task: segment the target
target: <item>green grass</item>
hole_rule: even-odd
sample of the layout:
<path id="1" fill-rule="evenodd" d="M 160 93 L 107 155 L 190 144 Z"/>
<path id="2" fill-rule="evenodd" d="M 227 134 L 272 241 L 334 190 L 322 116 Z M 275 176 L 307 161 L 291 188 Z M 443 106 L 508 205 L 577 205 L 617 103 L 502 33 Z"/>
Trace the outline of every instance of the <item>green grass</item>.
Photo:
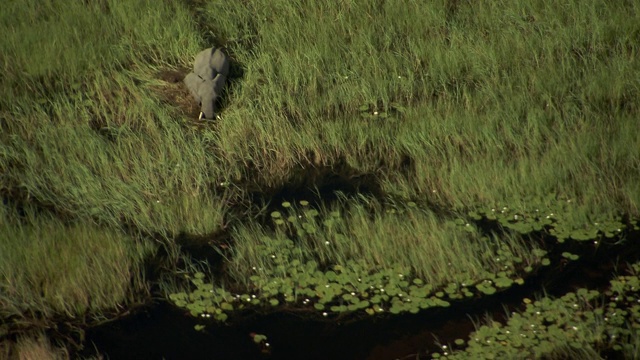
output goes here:
<path id="1" fill-rule="evenodd" d="M 563 19 L 554 7 L 510 5 L 461 6 L 449 16 L 445 4 L 374 9 L 367 3 L 317 11 L 312 3 L 300 8 L 283 1 L 269 15 L 259 3 L 231 9 L 213 2 L 203 9 L 229 14 L 211 27 L 229 46 L 246 73 L 230 102 L 217 132 L 187 132 L 151 92 L 153 69 L 188 64 L 199 40 L 185 9 L 157 7 L 146 17 L 132 17 L 125 5 L 109 4 L 110 16 L 90 7 L 64 7 L 62 14 L 70 18 L 119 19 L 111 31 L 90 45 L 131 51 L 111 51 L 107 61 L 91 71 L 82 61 L 70 67 L 71 55 L 83 60 L 83 39 L 62 25 L 52 30 L 71 50 L 48 65 L 28 63 L 25 53 L 35 50 L 7 37 L 2 45 L 11 56 L 6 61 L 10 74 L 3 79 L 3 87 L 23 90 L 4 99 L 6 111 L 2 167 L 10 172 L 3 182 L 8 189 L 18 188 L 55 205 L 75 196 L 63 186 L 73 177 L 92 178 L 128 199 L 106 209 L 92 190 L 70 210 L 74 213 L 98 212 L 112 224 L 123 217 L 148 231 L 161 231 L 182 222 L 186 231 L 209 232 L 219 226 L 220 208 L 209 221 L 183 218 L 185 212 L 200 213 L 215 201 L 207 188 L 226 180 L 263 186 L 283 186 L 298 167 L 336 164 L 343 159 L 358 172 L 375 174 L 385 192 L 407 198 L 425 198 L 450 209 L 488 203 L 517 201 L 530 194 L 557 193 L 572 198 L 581 206 L 577 214 L 616 210 L 637 215 L 639 139 L 634 136 L 638 81 L 626 74 L 638 71 L 634 42 L 636 10 L 590 2 L 576 5 L 575 19 Z M 144 219 L 152 203 L 168 194 L 183 198 L 189 192 L 199 199 L 174 199 L 175 204 L 188 204 L 154 220 Z M 84 144 L 103 143 L 90 128 L 108 127 L 128 142 L 85 148 Z M 102 165 L 78 175 L 74 155 L 79 152 Z M 391 114 L 384 119 L 362 118 L 358 109 L 363 105 Z M 252 45 L 233 47 L 233 40 L 249 28 L 257 38 Z M 613 23 L 593 14 L 601 7 L 622 20 Z M 45 96 L 44 104 L 32 104 L 30 88 Z M 47 152 L 70 154 L 71 161 L 56 154 L 44 163 L 42 158 Z M 117 174 L 109 174 L 122 158 L 130 159 Z M 160 25 L 169 12 L 176 15 L 171 27 Z M 382 9 L 389 14 L 377 22 L 367 20 Z M 184 172 L 175 174 L 173 167 L 184 159 Z M 62 179 L 47 179 L 55 167 Z M 409 14 L 425 21 L 405 22 Z M 53 79 L 61 90 L 42 83 Z M 121 63 L 127 70 L 117 71 L 111 66 Z M 175 184 L 164 184 L 166 177 L 174 177 Z M 79 86 L 77 75 L 89 80 Z M 300 45 L 312 36 L 311 45 Z M 40 41 L 33 34 L 28 43 Z"/>
<path id="2" fill-rule="evenodd" d="M 153 235 L 176 259 L 181 248 L 174 239 L 181 234 L 204 236 L 225 229 L 233 231 L 232 279 L 249 286 L 251 264 L 266 262 L 258 248 L 294 238 L 304 260 L 315 259 L 323 268 L 360 259 L 366 268 L 403 267 L 429 283 L 442 284 L 468 276 L 477 280 L 501 267 L 492 257 L 501 245 L 526 263 L 533 261 L 532 246 L 510 231 L 487 237 L 450 223 L 472 210 L 490 217 L 490 209 L 509 208 L 498 220 L 505 227 L 522 233 L 541 226 L 559 238 L 591 239 L 598 234 L 615 234 L 623 214 L 640 218 L 640 139 L 637 135 L 640 89 L 640 6 L 631 0 L 615 4 L 600 0 L 557 2 L 411 2 L 345 1 L 329 5 L 320 1 L 193 1 L 189 2 L 111 1 L 79 2 L 10 0 L 0 16 L 0 89 L 0 195 L 43 210 L 23 224 L 4 206 L 1 228 L 7 241 L 0 242 L 0 271 L 10 282 L 1 299 L 9 317 L 39 312 L 51 317 L 63 314 L 74 316 L 110 309 L 130 299 L 131 284 L 147 251 L 141 240 Z M 314 168 L 332 168 L 346 177 L 370 176 L 386 197 L 421 203 L 456 214 L 438 218 L 427 208 L 414 209 L 411 216 L 355 203 L 342 204 L 346 210 L 332 225 L 313 223 L 316 234 L 297 235 L 303 224 L 275 225 L 276 231 L 252 218 L 232 219 L 228 215 L 253 192 L 325 180 L 312 178 Z M 212 45 L 226 45 L 234 60 L 231 83 L 218 125 L 193 130 L 180 108 L 162 103 L 162 94 L 172 87 L 157 78 L 160 71 L 189 68 L 197 51 Z M 533 212 L 537 209 L 556 214 L 548 221 Z M 535 221 L 511 222 L 515 214 Z M 98 264 L 104 272 L 87 271 Z M 46 256 L 53 247 L 60 256 Z"/>
<path id="3" fill-rule="evenodd" d="M 47 336 L 44 331 L 35 331 L 35 332 L 19 335 L 16 340 L 6 340 L 0 342 L 0 355 L 3 359 L 10 360 L 68 360 L 72 358 L 68 350 L 61 344 L 52 342 Z M 102 360 L 105 358 L 101 355 L 83 358 L 85 360 Z"/>
<path id="4" fill-rule="evenodd" d="M 309 161 L 332 165 L 342 156 L 357 170 L 379 174 L 385 191 L 409 197 L 430 195 L 445 206 L 460 206 L 475 202 L 512 200 L 527 192 L 560 192 L 579 197 L 585 205 L 606 207 L 623 202 L 626 210 L 637 212 L 638 185 L 629 179 L 636 175 L 638 141 L 634 134 L 638 81 L 625 75 L 639 71 L 634 40 L 637 35 L 638 8 L 608 7 L 601 2 L 574 3 L 574 19 L 562 19 L 560 5 L 525 6 L 520 4 L 462 5 L 447 19 L 445 2 L 425 6 L 414 4 L 375 9 L 373 3 L 349 3 L 319 11 L 317 5 L 285 2 L 267 7 L 253 2 L 244 11 L 254 15 L 251 21 L 252 35 L 258 36 L 250 52 L 237 51 L 239 62 L 247 64 L 247 76 L 222 125 L 222 150 L 252 158 L 273 182 L 282 178 L 283 157 L 290 165 Z M 246 14 L 234 8 L 216 29 L 225 37 L 236 38 L 235 29 L 246 29 Z M 357 109 L 364 104 L 376 104 L 382 111 L 396 105 L 406 111 L 380 121 L 361 119 Z M 412 170 L 405 174 L 397 170 L 404 155 L 412 160 Z M 608 13 L 611 17 L 596 17 L 596 10 Z M 610 181 L 603 175 L 616 173 L 616 181 Z M 251 141 L 232 141 L 238 134 Z M 373 17 L 384 10 L 385 16 L 371 22 Z M 221 3 L 209 8 L 220 12 Z"/>
<path id="5" fill-rule="evenodd" d="M 364 314 L 416 312 L 432 307 L 448 307 L 451 301 L 492 294 L 516 284 L 523 284 L 533 270 L 548 263 L 546 252 L 515 234 L 482 235 L 475 226 L 460 219 L 442 223 L 431 210 L 417 208 L 417 204 L 388 204 L 386 209 L 375 199 L 362 198 L 356 202 L 342 197 L 339 205 L 329 209 L 314 210 L 304 199 L 299 205 L 284 201 L 281 210 L 270 212 L 275 230 L 255 224 L 241 225 L 233 229 L 234 246 L 229 254 L 227 276 L 209 281 L 208 270 L 192 272 L 191 286 L 181 286 L 175 283 L 165 289 L 174 304 L 187 310 L 194 316 L 225 321 L 233 310 L 273 308 L 285 303 L 284 309 L 295 307 L 306 309 L 309 316 L 334 316 L 340 313 Z"/>
<path id="6" fill-rule="evenodd" d="M 8 341 L 0 342 L 0 355 L 5 359 L 9 360 L 13 359 L 28 360 L 34 359 L 51 360 L 60 360 L 69 359 L 69 353 L 63 347 L 59 347 L 52 344 L 44 333 L 43 331 L 39 333 L 19 336 L 16 341 Z"/>
<path id="7" fill-rule="evenodd" d="M 8 156 L 3 157 L 7 168 L 6 176 L 13 181 L 13 188 L 76 218 L 91 219 L 112 227 L 128 224 L 143 232 L 174 236 L 182 232 L 193 234 L 207 234 L 222 227 L 224 199 L 216 196 L 210 188 L 210 174 L 207 170 L 205 145 L 201 140 L 189 141 L 173 128 L 174 139 L 167 130 L 161 138 L 152 138 L 129 131 L 122 131 L 114 142 L 110 143 L 95 135 L 91 129 L 68 124 L 30 130 L 30 139 L 17 137 L 11 140 Z M 180 148 L 191 148 L 191 152 L 182 152 Z M 20 164 L 21 168 L 11 166 L 13 161 Z"/>
<path id="8" fill-rule="evenodd" d="M 276 248 L 273 254 L 260 251 L 270 242 L 287 238 L 293 240 L 302 257 L 291 257 L 291 261 L 317 261 L 324 269 L 338 264 L 346 267 L 356 263 L 364 269 L 402 269 L 435 287 L 442 287 L 450 283 L 465 283 L 470 284 L 502 271 L 516 272 L 516 266 L 524 267 L 535 264 L 538 259 L 531 254 L 535 244 L 527 244 L 518 236 L 506 234 L 502 237 L 482 235 L 473 224 L 461 227 L 452 222 L 444 222 L 431 211 L 398 204 L 396 209 L 385 209 L 374 199 L 365 199 L 366 203 L 355 203 L 348 205 L 344 199 L 341 205 L 321 212 L 296 204 L 272 214 L 274 221 L 283 220 L 281 224 L 276 223 L 275 232 L 254 224 L 241 225 L 233 231 L 237 244 L 233 247 L 230 264 L 230 274 L 238 283 L 256 273 L 254 267 L 274 270 L 279 264 L 289 268 L 289 264 L 274 263 L 270 256 L 279 254 Z M 521 265 L 506 262 L 513 257 L 519 257 Z M 505 253 L 501 262 L 499 252 Z"/>
<path id="9" fill-rule="evenodd" d="M 156 70 L 170 63 L 176 66 L 179 57 L 185 62 L 199 47 L 193 35 L 194 27 L 185 9 L 167 3 L 151 7 L 149 2 L 103 2 L 109 11 L 102 11 L 97 4 L 89 6 L 52 1 L 36 9 L 12 1 L 11 10 L 33 18 L 34 24 L 20 23 L 21 28 L 2 40 L 0 46 L 7 55 L 2 88 L 13 91 L 3 98 L 3 126 L 0 165 L 4 175 L 0 188 L 8 192 L 17 191 L 78 219 L 92 219 L 113 227 L 128 224 L 144 232 L 173 236 L 181 232 L 204 234 L 218 230 L 222 224 L 223 199 L 210 191 L 211 184 L 224 180 L 223 171 L 207 158 L 207 137 L 186 134 L 152 94 L 149 88 L 158 82 L 153 77 Z M 44 57 L 28 57 L 56 43 L 65 45 L 65 51 Z M 42 38 L 42 26 L 52 34 L 46 40 Z M 67 22 L 47 20 L 55 14 Z M 2 23 L 7 23 L 13 13 L 8 11 Z M 145 17 L 138 14 L 145 8 Z"/>
<path id="10" fill-rule="evenodd" d="M 36 215 L 33 209 L 27 209 L 23 219 L 14 211 L 3 208 L 0 218 L 0 274 L 3 280 L 0 284 L 0 318 L 7 319 L 8 324 L 19 326 L 41 321 L 45 323 L 52 319 L 63 316 L 80 321 L 108 310 L 114 311 L 119 307 L 142 301 L 148 296 L 148 287 L 144 278 L 143 260 L 155 252 L 156 246 L 149 242 L 140 243 L 121 232 L 101 229 L 90 223 L 65 224 L 57 218 L 50 216 Z"/>
<path id="11" fill-rule="evenodd" d="M 0 44 L 3 51 L 3 84 L 10 93 L 2 100 L 11 103 L 18 97 L 30 97 L 36 94 L 48 96 L 53 92 L 58 92 L 75 83 L 84 83 L 97 71 L 119 70 L 132 65 L 157 64 L 187 59 L 199 48 L 198 37 L 191 36 L 196 30 L 195 24 L 190 21 L 188 13 L 184 7 L 168 2 L 157 4 L 145 0 L 122 3 L 106 0 L 89 3 L 67 3 L 55 0 L 45 1 L 19 1 L 9 0 L 6 5 L 0 22 L 7 31 Z"/>

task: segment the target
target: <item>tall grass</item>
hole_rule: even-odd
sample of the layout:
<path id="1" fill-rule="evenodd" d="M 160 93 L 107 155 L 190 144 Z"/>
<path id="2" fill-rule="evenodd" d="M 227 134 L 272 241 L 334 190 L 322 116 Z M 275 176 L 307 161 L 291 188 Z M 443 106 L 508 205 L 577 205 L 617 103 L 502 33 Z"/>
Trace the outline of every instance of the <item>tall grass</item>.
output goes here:
<path id="1" fill-rule="evenodd" d="M 81 319 L 137 301 L 147 287 L 142 276 L 142 259 L 152 254 L 152 245 L 138 243 L 120 230 L 124 228 L 164 237 L 169 250 L 176 251 L 177 247 L 171 238 L 181 233 L 207 234 L 222 228 L 226 197 L 211 188 L 233 174 L 215 163 L 210 136 L 185 131 L 171 109 L 162 106 L 152 87 L 159 85 L 155 75 L 162 68 L 187 66 L 194 54 L 202 48 L 201 39 L 187 10 L 179 4 L 168 2 L 157 4 L 146 1 L 128 2 L 102 1 L 86 4 L 55 1 L 4 3 L 0 21 L 4 35 L 0 41 L 1 86 L 3 95 L 0 99 L 0 195 L 47 210 L 36 217 L 34 209 L 24 221 L 18 221 L 15 213 L 3 205 L 0 229 L 1 319 L 16 319 L 14 325 L 28 324 L 38 318 L 52 319 L 60 316 Z"/>
<path id="2" fill-rule="evenodd" d="M 5 30 L 0 45 L 3 55 L 3 88 L 10 93 L 1 100 L 9 104 L 19 97 L 47 96 L 56 91 L 61 91 L 75 83 L 82 83 L 97 70 L 115 70 L 135 64 L 161 65 L 189 58 L 199 47 L 195 24 L 190 19 L 186 9 L 175 2 L 156 3 L 145 0 L 122 2 L 107 0 L 84 3 L 80 2 L 70 3 L 58 0 L 36 1 L 23 1 L 9 0 L 4 4 L 0 22 Z"/>
<path id="3" fill-rule="evenodd" d="M 312 259 L 326 268 L 336 265 L 348 267 L 354 263 L 361 268 L 373 271 L 384 269 L 402 269 L 436 287 L 454 283 L 472 283 L 486 278 L 488 274 L 496 274 L 502 271 L 518 271 L 527 266 L 536 264 L 538 259 L 531 253 L 536 244 L 528 244 L 518 236 L 506 234 L 500 237 L 483 235 L 472 225 L 462 228 L 451 221 L 444 222 L 429 210 L 398 205 L 398 210 L 386 211 L 375 199 L 368 199 L 364 202 L 346 202 L 343 198 L 341 206 L 321 211 L 316 217 L 316 210 L 295 206 L 281 216 L 294 224 L 297 231 L 291 232 L 291 228 L 279 224 L 273 231 L 253 223 L 242 225 L 234 229 L 235 244 L 233 248 L 229 266 L 231 277 L 240 282 L 254 274 L 256 269 L 273 270 L 282 264 L 272 262 L 272 253 L 266 253 L 262 250 L 268 242 L 291 238 L 295 240 L 297 257 L 288 260 L 304 263 Z M 512 259 L 517 257 L 521 259 L 517 265 Z"/>
<path id="4" fill-rule="evenodd" d="M 8 340 L 0 342 L 0 354 L 3 359 L 12 360 L 65 360 L 70 358 L 69 354 L 66 349 L 54 346 L 43 332 L 33 334 L 19 336 L 16 342 Z"/>
<path id="5" fill-rule="evenodd" d="M 516 201 L 525 194 L 555 192 L 578 198 L 584 212 L 591 207 L 614 208 L 638 214 L 638 159 L 640 145 L 632 130 L 637 125 L 639 84 L 635 75 L 640 69 L 637 55 L 640 13 L 636 4 L 628 2 L 615 7 L 601 0 L 560 4 L 538 1 L 526 4 L 505 2 L 483 3 L 460 3 L 453 9 L 445 1 L 428 4 L 379 2 L 343 2 L 330 7 L 318 2 L 247 2 L 242 5 L 212 1 L 207 14 L 226 13 L 213 27 L 223 37 L 239 42 L 234 54 L 247 68 L 242 90 L 229 108 L 220 131 L 222 152 L 238 161 L 247 157 L 260 166 L 251 167 L 272 183 L 283 183 L 282 168 L 305 164 L 334 164 L 342 158 L 358 170 L 379 175 L 384 190 L 410 198 L 428 196 L 444 206 L 460 206 L 478 202 Z M 361 119 L 357 109 L 364 104 L 376 104 L 379 110 L 405 109 L 386 119 Z M 404 158 L 411 159 L 409 171 L 399 172 Z"/>
<path id="6" fill-rule="evenodd" d="M 164 3 L 150 8 L 145 0 L 125 4 L 106 1 L 87 6 L 50 1 L 41 7 L 10 4 L 2 23 L 8 25 L 16 14 L 32 19 L 2 40 L 4 67 L 3 87 L 9 91 L 3 102 L 3 145 L 0 167 L 7 173 L 1 185 L 8 190 L 19 189 L 40 200 L 69 207 L 74 214 L 94 212 L 111 224 L 124 218 L 142 229 L 207 233 L 219 226 L 223 200 L 206 189 L 225 180 L 268 186 L 284 186 L 299 167 L 333 165 L 343 161 L 360 172 L 375 174 L 385 192 L 407 198 L 428 198 L 439 206 L 460 208 L 484 203 L 515 202 L 530 195 L 556 193 L 576 199 L 580 212 L 614 210 L 638 214 L 640 139 L 633 136 L 638 110 L 639 80 L 629 74 L 637 73 L 638 7 L 631 2 L 615 7 L 597 0 L 566 5 L 544 3 L 461 3 L 453 7 L 443 1 L 424 6 L 416 3 L 342 2 L 331 7 L 319 2 L 230 3 L 213 1 L 202 5 L 204 17 L 217 19 L 206 26 L 226 45 L 245 71 L 216 131 L 187 132 L 151 91 L 156 69 L 186 65 L 204 44 L 189 13 L 182 5 Z M 75 195 L 65 187 L 74 182 L 87 182 L 83 195 Z M 368 106 L 366 112 L 388 112 L 389 117 L 362 117 L 360 107 Z M 104 142 L 90 127 L 119 138 L 115 143 Z M 157 200 L 175 205 L 155 216 Z M 66 53 L 46 50 L 57 43 L 65 43 Z M 50 38 L 41 37 L 37 26 L 48 26 Z M 29 59 L 39 50 L 52 56 Z M 187 214 L 210 214 L 203 221 Z M 564 6 L 570 6 L 573 15 L 566 17 Z M 189 170 L 175 172 L 177 163 Z M 52 178 L 53 168 L 61 178 Z"/>
<path id="7" fill-rule="evenodd" d="M 8 340 L 0 341 L 0 358 L 8 360 L 69 360 L 71 357 L 68 350 L 52 342 L 43 331 L 38 331 L 30 334 L 22 334 L 17 337 L 16 341 Z M 99 354 L 97 356 L 83 357 L 84 360 L 102 360 L 105 358 Z"/>
<path id="8" fill-rule="evenodd" d="M 51 319 L 60 314 L 79 319 L 140 300 L 147 290 L 143 275 L 142 261 L 155 251 L 155 245 L 147 242 L 139 243 L 119 231 L 99 230 L 89 223 L 67 224 L 52 216 L 39 215 L 31 208 L 24 209 L 23 215 L 8 207 L 2 207 L 0 226 L 0 275 L 3 280 L 0 284 L 0 318 L 7 319 L 11 318 L 18 323 L 27 322 L 38 318 Z"/>
<path id="9" fill-rule="evenodd" d="M 575 221 L 585 221 L 594 213 L 626 212 L 639 217 L 640 138 L 637 134 L 640 87 L 640 5 L 630 0 L 614 4 L 601 0 L 558 2 L 390 2 L 368 0 L 328 3 L 321 1 L 198 1 L 200 25 L 184 3 L 146 0 L 77 2 L 8 0 L 0 14 L 0 183 L 0 194 L 47 209 L 42 219 L 29 217 L 25 226 L 9 219 L 0 225 L 6 241 L 0 242 L 0 270 L 7 279 L 1 296 L 8 316 L 31 311 L 77 315 L 122 303 L 131 289 L 129 281 L 145 251 L 120 232 L 123 227 L 163 236 L 171 249 L 178 250 L 171 238 L 180 233 L 208 234 L 223 227 L 231 196 L 247 194 L 250 189 L 284 186 L 309 167 L 348 165 L 356 173 L 373 174 L 385 194 L 423 200 L 447 209 L 523 202 L 549 193 L 573 199 Z M 518 238 L 484 239 L 461 233 L 426 211 L 409 217 L 381 213 L 371 218 L 355 204 L 340 225 L 301 245 L 307 255 L 331 264 L 359 256 L 373 268 L 400 262 L 435 282 L 474 272 L 497 270 L 492 257 L 479 256 L 502 243 L 526 259 L 528 253 Z M 163 105 L 155 89 L 167 85 L 157 79 L 159 70 L 189 67 L 197 51 L 213 45 L 226 45 L 244 77 L 234 80 L 218 125 L 199 130 L 188 129 L 174 107 Z M 244 276 L 240 267 L 261 260 L 251 248 L 268 236 L 279 238 L 254 222 L 237 226 L 233 265 L 238 277 Z M 225 181 L 241 186 L 232 192 L 218 188 Z"/>
<path id="10" fill-rule="evenodd" d="M 59 212 L 79 218 L 96 221 L 111 227 L 128 224 L 143 232 L 161 234 L 169 237 L 184 232 L 195 234 L 206 234 L 219 229 L 223 224 L 224 203 L 221 196 L 216 196 L 211 188 L 214 180 L 225 180 L 222 176 L 210 172 L 206 158 L 205 144 L 197 139 L 188 139 L 174 128 L 164 131 L 162 137 L 150 137 L 126 129 L 119 131 L 113 143 L 94 135 L 92 129 L 65 124 L 29 130 L 29 138 L 13 137 L 5 147 L 5 155 L 0 161 L 0 167 L 4 167 L 9 189 L 13 187 L 45 204 L 50 204 Z"/>
<path id="11" fill-rule="evenodd" d="M 5 55 L 2 85 L 9 92 L 0 100 L 3 130 L 0 134 L 0 168 L 4 174 L 0 188 L 8 192 L 20 192 L 63 213 L 113 226 L 125 223 L 145 232 L 171 236 L 183 232 L 202 234 L 213 232 L 222 226 L 223 197 L 212 194 L 212 185 L 223 181 L 230 172 L 213 165 L 207 153 L 211 148 L 206 137 L 196 137 L 185 131 L 167 109 L 162 107 L 150 88 L 156 83 L 155 74 L 160 67 L 177 66 L 179 59 L 187 59 L 200 48 L 193 24 L 185 8 L 168 3 L 151 6 L 149 2 L 96 2 L 89 5 L 50 1 L 45 4 L 11 2 L 3 20 L 6 25 L 13 16 L 23 16 L 33 21 L 19 24 L 0 44 Z M 48 29 L 48 37 L 43 37 L 42 27 Z"/>

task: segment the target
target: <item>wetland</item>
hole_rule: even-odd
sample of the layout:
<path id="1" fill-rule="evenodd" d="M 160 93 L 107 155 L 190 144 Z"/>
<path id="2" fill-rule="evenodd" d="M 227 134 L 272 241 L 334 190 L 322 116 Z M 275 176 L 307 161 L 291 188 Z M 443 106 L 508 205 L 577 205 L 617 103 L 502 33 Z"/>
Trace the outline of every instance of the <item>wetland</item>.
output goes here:
<path id="1" fill-rule="evenodd" d="M 632 1 L 615 6 L 605 1 L 474 3 L 445 0 L 426 5 L 369 0 L 329 4 L 319 1 L 136 1 L 48 2 L 10 0 L 2 19 L 0 106 L 0 359 L 416 359 L 634 359 L 640 357 L 640 138 L 638 134 L 640 95 L 640 7 Z M 227 86 L 219 100 L 217 121 L 197 121 L 198 109 L 182 81 L 199 50 L 224 45 L 231 59 Z M 44 50 L 46 58 L 30 56 Z"/>

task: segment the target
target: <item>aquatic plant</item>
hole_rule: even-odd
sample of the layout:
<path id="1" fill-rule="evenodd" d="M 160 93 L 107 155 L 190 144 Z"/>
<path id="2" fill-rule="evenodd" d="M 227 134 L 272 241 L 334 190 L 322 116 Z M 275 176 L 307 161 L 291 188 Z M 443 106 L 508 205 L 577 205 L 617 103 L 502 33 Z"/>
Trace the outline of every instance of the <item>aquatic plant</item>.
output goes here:
<path id="1" fill-rule="evenodd" d="M 556 299 L 545 297 L 536 300 L 524 299 L 525 310 L 521 312 L 512 312 L 505 325 L 493 320 L 479 327 L 470 335 L 468 340 L 458 339 L 452 344 L 442 345 L 442 352 L 432 354 L 433 359 L 460 359 L 481 358 L 485 359 L 548 358 L 600 358 L 599 354 L 606 350 L 612 351 L 629 359 L 639 358 L 640 353 L 640 262 L 630 265 L 630 274 L 619 276 L 610 281 L 610 288 L 603 293 L 582 288 Z"/>
<path id="2" fill-rule="evenodd" d="M 261 229 L 238 230 L 237 246 L 231 251 L 230 274 L 238 274 L 234 281 L 243 285 L 244 292 L 232 293 L 204 281 L 205 273 L 196 273 L 190 280 L 197 289 L 171 294 L 170 299 L 178 306 L 187 309 L 194 316 L 224 321 L 230 312 L 236 310 L 300 307 L 309 309 L 310 316 L 314 313 L 327 317 L 345 313 L 374 315 L 383 313 L 398 314 L 405 312 L 415 313 L 431 307 L 447 307 L 451 302 L 479 296 L 491 295 L 517 284 L 524 285 L 524 278 L 537 267 L 547 265 L 546 251 L 538 248 L 526 250 L 517 244 L 481 236 L 477 231 L 459 230 L 465 245 L 457 245 L 457 262 L 470 261 L 467 269 L 449 264 L 448 277 L 421 277 L 421 266 L 430 266 L 427 257 L 424 264 L 397 263 L 374 263 L 376 257 L 368 258 L 365 251 L 356 251 L 362 246 L 376 247 L 383 253 L 386 246 L 393 246 L 394 237 L 387 238 L 388 245 L 374 243 L 383 240 L 364 235 L 357 237 L 349 236 L 347 223 L 362 222 L 362 229 L 377 231 L 381 228 L 375 221 L 408 219 L 422 224 L 430 215 L 413 203 L 383 211 L 380 219 L 367 220 L 371 216 L 361 212 L 364 205 L 353 205 L 349 208 L 312 209 L 307 201 L 301 201 L 299 206 L 284 201 L 281 210 L 271 212 L 270 217 L 276 229 L 272 232 Z M 412 247 L 403 251 L 421 251 L 418 234 Z M 478 260 L 486 259 L 488 266 L 476 266 Z M 464 259 L 461 255 L 470 253 L 474 258 Z M 450 231 L 457 226 L 452 224 L 444 227 Z M 466 247 L 477 250 L 469 251 Z"/>
<path id="3" fill-rule="evenodd" d="M 580 212 L 579 206 L 569 199 L 558 199 L 554 196 L 540 197 L 528 197 L 518 202 L 523 205 L 487 206 L 468 212 L 470 218 L 477 221 L 484 219 L 498 222 L 503 228 L 512 230 L 522 234 L 528 234 L 534 232 L 544 232 L 554 237 L 560 244 L 568 239 L 580 241 L 592 241 L 604 238 L 611 239 L 621 234 L 628 227 L 623 222 L 623 217 L 621 213 L 601 214 L 586 218 Z M 631 223 L 633 230 L 639 230 L 638 226 Z"/>

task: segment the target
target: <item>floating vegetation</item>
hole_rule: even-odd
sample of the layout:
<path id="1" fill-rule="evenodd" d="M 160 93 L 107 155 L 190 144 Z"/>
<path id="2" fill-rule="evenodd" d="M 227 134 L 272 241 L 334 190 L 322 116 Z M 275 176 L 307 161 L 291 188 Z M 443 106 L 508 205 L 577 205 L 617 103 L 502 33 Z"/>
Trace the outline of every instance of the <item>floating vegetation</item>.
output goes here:
<path id="1" fill-rule="evenodd" d="M 478 221 L 484 218 L 492 221 L 496 221 L 504 228 L 513 230 L 521 234 L 544 231 L 553 236 L 561 243 L 568 239 L 580 241 L 590 241 L 602 238 L 614 238 L 628 227 L 623 223 L 622 214 L 601 216 L 589 222 L 585 222 L 584 219 L 573 219 L 574 212 L 572 200 L 558 200 L 550 197 L 546 199 L 531 199 L 525 203 L 530 204 L 526 207 L 493 206 L 475 210 L 468 213 L 471 219 Z M 632 229 L 639 230 L 638 224 L 634 224 Z"/>
<path id="2" fill-rule="evenodd" d="M 525 252 L 514 244 L 479 235 L 479 231 L 457 230 L 460 239 L 469 250 L 457 244 L 458 256 L 469 253 L 476 259 L 484 259 L 489 266 L 480 266 L 470 261 L 468 268 L 456 267 L 450 261 L 441 271 L 456 269 L 457 273 L 449 272 L 449 279 L 421 276 L 416 264 L 398 262 L 381 266 L 368 258 L 366 251 L 359 251 L 358 245 L 377 246 L 378 240 L 364 234 L 356 239 L 351 239 L 345 223 L 363 222 L 363 228 L 375 230 L 377 225 L 367 220 L 368 216 L 354 217 L 353 212 L 358 212 L 357 206 L 349 211 L 342 209 L 312 209 L 306 201 L 300 201 L 299 208 L 286 201 L 281 211 L 271 211 L 270 217 L 276 227 L 275 232 L 269 232 L 264 229 L 253 229 L 237 233 L 240 237 L 231 258 L 230 269 L 233 273 L 246 276 L 234 280 L 242 284 L 245 290 L 234 293 L 204 281 L 205 274 L 200 272 L 189 278 L 196 290 L 171 294 L 170 298 L 176 306 L 185 308 L 194 316 L 225 322 L 231 312 L 249 309 L 297 308 L 308 309 L 310 316 L 326 317 L 346 313 L 366 315 L 412 313 L 435 307 L 447 307 L 454 301 L 494 294 L 516 284 L 521 285 L 525 282 L 524 276 L 533 272 L 535 268 L 551 264 L 544 249 L 534 248 Z M 382 213 L 382 219 L 388 219 L 423 222 L 421 217 L 428 216 L 414 202 Z M 407 246 L 415 246 L 410 251 L 422 251 L 421 236 L 416 236 Z M 421 266 L 429 266 L 429 258 L 425 257 Z M 455 231 L 456 225 L 446 225 L 445 229 Z M 258 238 L 246 238 L 246 234 L 259 234 Z M 394 255 L 382 247 L 387 256 Z M 466 224 L 464 228 L 476 228 Z M 386 240 L 393 243 L 394 238 Z"/>
<path id="3" fill-rule="evenodd" d="M 524 299 L 526 309 L 520 313 L 512 313 L 506 324 L 493 321 L 479 327 L 470 336 L 469 340 L 457 339 L 454 346 L 443 345 L 443 352 L 431 354 L 433 359 L 465 359 L 560 358 L 572 358 L 577 359 L 600 358 L 599 354 L 605 351 L 612 351 L 625 358 L 634 359 L 640 355 L 640 269 L 640 263 L 636 263 L 631 266 L 631 275 L 619 276 L 610 282 L 610 288 L 603 294 L 595 290 L 581 289 L 567 294 L 557 299 L 546 297 L 535 301 Z"/>

